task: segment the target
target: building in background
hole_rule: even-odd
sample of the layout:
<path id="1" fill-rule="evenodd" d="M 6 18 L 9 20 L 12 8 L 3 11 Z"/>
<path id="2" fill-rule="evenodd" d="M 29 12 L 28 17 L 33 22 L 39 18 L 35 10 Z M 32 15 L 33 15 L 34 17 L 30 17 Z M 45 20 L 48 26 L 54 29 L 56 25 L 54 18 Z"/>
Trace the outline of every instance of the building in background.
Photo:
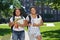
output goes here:
<path id="1" fill-rule="evenodd" d="M 55 10 L 51 8 L 50 7 L 50 6 L 42 4 L 41 4 L 41 0 L 21 0 L 20 1 L 22 5 L 23 6 L 24 6 L 28 14 L 29 14 L 29 8 L 32 6 L 36 6 L 36 7 L 38 11 L 37 10 L 38 14 L 41 14 L 43 18 L 44 21 L 60 21 L 60 10 Z M 40 3 L 39 5 L 37 5 L 37 1 Z"/>

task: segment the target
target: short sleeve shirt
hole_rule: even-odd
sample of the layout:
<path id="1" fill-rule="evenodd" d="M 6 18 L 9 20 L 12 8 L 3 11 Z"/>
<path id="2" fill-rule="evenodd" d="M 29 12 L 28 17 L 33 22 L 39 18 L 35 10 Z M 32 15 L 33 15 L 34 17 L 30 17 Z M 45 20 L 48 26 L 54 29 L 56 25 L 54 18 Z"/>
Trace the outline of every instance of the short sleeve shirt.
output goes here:
<path id="1" fill-rule="evenodd" d="M 15 20 L 14 21 L 19 22 L 17 23 L 23 24 L 25 19 L 24 16 L 22 19 L 21 16 L 17 17 L 18 16 L 15 16 Z M 24 28 L 19 26 L 18 28 L 13 27 L 13 30 L 16 31 L 20 31 L 24 30 Z M 13 22 L 13 18 L 12 16 L 10 19 L 10 22 Z"/>

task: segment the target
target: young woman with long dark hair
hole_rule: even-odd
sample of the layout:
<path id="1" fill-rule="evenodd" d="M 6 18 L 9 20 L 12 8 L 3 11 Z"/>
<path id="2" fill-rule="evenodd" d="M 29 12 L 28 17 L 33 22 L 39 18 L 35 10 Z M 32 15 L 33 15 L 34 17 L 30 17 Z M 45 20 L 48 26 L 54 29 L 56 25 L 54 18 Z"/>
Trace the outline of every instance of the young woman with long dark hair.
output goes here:
<path id="1" fill-rule="evenodd" d="M 13 16 L 13 17 L 10 18 L 9 26 L 11 27 L 12 31 L 12 40 L 19 40 L 17 39 L 21 40 L 25 40 L 25 34 L 24 29 L 25 23 L 25 19 L 21 14 L 21 9 L 18 8 L 14 9 Z M 13 19 L 14 19 L 14 20 L 13 21 Z"/>
<path id="2" fill-rule="evenodd" d="M 42 37 L 40 31 L 40 27 L 43 23 L 42 18 L 40 15 L 38 15 L 36 11 L 37 11 L 35 7 L 31 7 L 30 9 L 30 13 L 26 18 L 26 19 L 28 22 L 28 35 L 29 33 L 30 40 L 42 40 Z"/>

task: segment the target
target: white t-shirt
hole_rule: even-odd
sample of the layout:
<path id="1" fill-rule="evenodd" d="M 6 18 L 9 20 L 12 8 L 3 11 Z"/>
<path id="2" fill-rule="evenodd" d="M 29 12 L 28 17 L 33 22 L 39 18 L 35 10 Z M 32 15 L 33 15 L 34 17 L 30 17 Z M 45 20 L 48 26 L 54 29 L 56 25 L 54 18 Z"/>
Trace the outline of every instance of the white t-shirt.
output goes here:
<path id="1" fill-rule="evenodd" d="M 15 20 L 18 20 L 15 22 L 19 22 L 17 23 L 23 24 L 25 19 L 24 16 L 22 19 L 21 16 L 17 17 L 18 16 L 15 16 Z M 17 28 L 13 27 L 13 30 L 16 31 L 21 31 L 25 29 L 23 27 L 19 27 Z M 13 22 L 13 17 L 11 17 L 10 20 L 10 22 Z"/>
<path id="2" fill-rule="evenodd" d="M 37 24 L 41 22 L 39 21 L 43 19 L 42 18 L 39 14 L 39 18 L 38 19 L 36 15 L 36 18 L 33 18 L 31 15 L 31 23 L 32 25 L 29 27 L 28 28 L 29 33 L 31 34 L 35 34 L 36 33 L 38 35 L 40 35 L 40 28 L 36 26 L 34 26 L 33 27 L 33 23 L 37 23 Z M 29 17 L 27 15 L 26 20 L 29 21 Z"/>
<path id="3" fill-rule="evenodd" d="M 36 15 L 36 18 L 33 18 L 30 14 L 31 18 L 31 22 L 32 26 L 31 24 L 32 27 L 33 23 L 39 24 L 41 22 L 42 18 L 39 14 L 39 18 L 38 19 Z M 29 17 L 27 15 L 26 20 L 29 21 Z"/>

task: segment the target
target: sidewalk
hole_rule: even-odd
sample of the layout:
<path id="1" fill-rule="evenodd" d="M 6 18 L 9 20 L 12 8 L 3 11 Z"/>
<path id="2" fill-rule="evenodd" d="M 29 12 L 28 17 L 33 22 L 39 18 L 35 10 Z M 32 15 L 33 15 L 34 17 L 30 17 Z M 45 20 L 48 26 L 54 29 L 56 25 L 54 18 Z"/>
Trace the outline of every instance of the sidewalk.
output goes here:
<path id="1" fill-rule="evenodd" d="M 29 40 L 28 32 L 26 30 L 25 33 L 25 40 Z"/>

